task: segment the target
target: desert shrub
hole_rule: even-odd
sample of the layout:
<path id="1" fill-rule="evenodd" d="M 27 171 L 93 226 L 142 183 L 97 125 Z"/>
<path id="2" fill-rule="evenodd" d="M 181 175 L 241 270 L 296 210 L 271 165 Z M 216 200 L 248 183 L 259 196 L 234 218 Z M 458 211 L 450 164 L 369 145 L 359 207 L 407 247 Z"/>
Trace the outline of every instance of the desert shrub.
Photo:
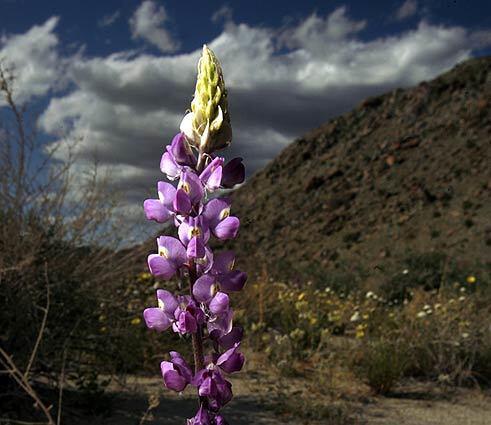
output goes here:
<path id="1" fill-rule="evenodd" d="M 355 370 L 358 376 L 369 385 L 372 390 L 378 394 L 386 394 L 390 392 L 402 377 L 408 361 L 408 353 L 406 345 L 401 341 L 395 341 L 380 339 L 367 341 L 361 346 L 361 353 L 354 365 Z"/>
<path id="2" fill-rule="evenodd" d="M 35 115 L 29 112 L 28 105 L 17 106 L 13 89 L 15 76 L 0 63 L 0 94 L 2 98 L 1 122 L 2 142 L 0 146 L 0 280 L 2 287 L 0 295 L 0 392 L 11 398 L 32 396 L 41 378 L 52 389 L 58 386 L 62 377 L 67 377 L 83 391 L 97 394 L 100 388 L 94 375 L 108 371 L 112 360 L 125 351 L 122 340 L 115 341 L 115 347 L 109 347 L 111 342 L 100 328 L 101 303 L 105 300 L 112 305 L 112 312 L 116 317 L 126 311 L 126 299 L 115 297 L 113 289 L 122 279 L 133 274 L 137 266 L 132 258 L 133 251 L 120 251 L 122 237 L 128 229 L 116 214 L 117 200 L 114 193 L 109 192 L 106 179 L 100 173 L 96 164 L 83 166 L 78 165 L 72 151 L 77 141 L 66 141 L 61 134 L 59 143 L 47 145 L 45 140 L 37 138 Z M 46 404 L 35 400 L 49 422 L 53 422 Z M 122 320 L 114 324 L 111 331 L 127 327 L 127 322 Z M 67 154 L 63 161 L 56 157 L 61 150 Z M 22 414 L 29 415 L 28 410 L 19 405 Z M 13 376 L 24 382 L 24 386 L 19 386 Z M 22 391 L 30 382 L 31 391 Z M 117 354 L 111 357 L 106 354 L 110 351 Z"/>
<path id="3" fill-rule="evenodd" d="M 426 290 L 438 289 L 442 281 L 446 257 L 443 253 L 432 252 L 428 253 L 420 253 L 408 255 L 398 266 L 398 271 L 382 284 L 380 288 L 382 294 L 388 300 L 402 302 L 406 299 L 411 297 L 411 293 L 412 289 L 420 287 Z"/>
<path id="4" fill-rule="evenodd" d="M 435 380 L 442 380 L 460 385 L 476 381 L 478 375 L 483 377 L 486 372 L 477 370 L 478 359 L 486 357 L 486 350 L 489 331 L 486 326 L 486 317 L 489 317 L 489 309 L 476 309 L 476 297 L 459 290 L 460 296 L 451 296 L 445 297 L 416 292 L 415 299 L 411 305 L 407 306 L 401 317 L 402 322 L 398 334 L 406 340 L 411 348 L 411 361 L 406 371 L 406 375 L 422 377 Z M 465 285 L 460 288 L 465 290 Z"/>
<path id="5" fill-rule="evenodd" d="M 412 377 L 461 385 L 478 381 L 484 383 L 490 380 L 490 369 L 488 364 L 491 333 L 488 328 L 491 302 L 487 265 L 458 265 L 447 258 L 443 273 L 439 274 L 442 288 L 427 290 L 419 276 L 411 276 L 419 286 L 411 287 L 409 296 L 390 300 L 380 289 L 366 292 L 356 290 L 348 294 L 340 293 L 328 287 L 323 290 L 308 282 L 300 286 L 271 281 L 266 277 L 250 282 L 238 302 L 240 322 L 247 328 L 247 343 L 254 350 L 266 353 L 283 375 L 282 365 L 286 365 L 290 374 L 293 366 L 302 371 L 302 365 L 316 357 L 334 354 L 339 364 L 351 364 L 361 379 L 366 382 L 377 392 L 388 392 L 401 376 Z M 436 257 L 432 271 L 436 274 L 440 256 Z M 418 270 L 412 269 L 402 275 L 418 275 Z M 422 275 L 437 278 L 427 270 Z M 353 341 L 349 347 L 339 342 Z M 398 266 L 404 271 L 407 263 Z"/>

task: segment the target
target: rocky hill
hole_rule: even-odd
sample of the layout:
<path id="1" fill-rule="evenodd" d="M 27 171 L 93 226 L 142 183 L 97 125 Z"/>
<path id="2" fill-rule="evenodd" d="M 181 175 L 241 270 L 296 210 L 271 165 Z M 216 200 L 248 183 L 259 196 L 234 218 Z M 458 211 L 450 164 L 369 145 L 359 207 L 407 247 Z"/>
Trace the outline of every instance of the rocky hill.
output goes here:
<path id="1" fill-rule="evenodd" d="M 372 270 L 403 258 L 410 253 L 438 252 L 464 262 L 491 262 L 491 56 L 469 60 L 433 80 L 405 90 L 397 89 L 378 97 L 368 98 L 351 112 L 336 118 L 296 140 L 265 168 L 249 179 L 247 183 L 233 194 L 233 213 L 242 218 L 241 234 L 232 246 L 238 253 L 240 266 L 251 272 L 260 271 L 266 265 L 271 276 L 287 278 L 327 275 L 335 269 L 352 268 Z"/>

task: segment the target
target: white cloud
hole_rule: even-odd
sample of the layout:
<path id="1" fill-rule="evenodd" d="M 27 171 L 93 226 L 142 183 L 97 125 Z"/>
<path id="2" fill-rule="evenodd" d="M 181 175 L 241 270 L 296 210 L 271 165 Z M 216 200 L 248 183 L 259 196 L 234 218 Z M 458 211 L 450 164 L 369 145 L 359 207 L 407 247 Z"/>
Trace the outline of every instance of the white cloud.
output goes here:
<path id="1" fill-rule="evenodd" d="M 116 10 L 114 13 L 103 16 L 98 22 L 98 26 L 101 27 L 108 27 L 112 25 L 119 19 L 120 15 L 120 11 Z"/>
<path id="2" fill-rule="evenodd" d="M 414 29 L 394 36 L 365 40 L 359 36 L 368 22 L 349 19 L 345 8 L 340 8 L 324 17 L 313 14 L 297 24 L 281 30 L 228 22 L 220 35 L 208 43 L 221 60 L 228 89 L 234 136 L 230 154 L 243 156 L 250 172 L 261 168 L 292 140 L 306 131 L 351 108 L 362 99 L 395 87 L 412 85 L 435 76 L 470 56 L 473 49 L 485 39 L 490 44 L 489 33 L 473 33 L 459 27 L 438 26 L 422 21 Z M 100 164 L 117 178 L 113 184 L 125 190 L 130 203 L 139 204 L 160 176 L 158 165 L 161 153 L 176 131 L 193 94 L 196 65 L 200 52 L 199 48 L 189 53 L 162 57 L 132 52 L 125 52 L 104 57 L 87 58 L 79 57 L 72 59 L 69 74 L 74 90 L 50 101 L 40 120 L 41 129 L 55 135 L 62 124 L 68 135 L 81 140 L 77 147 L 79 156 L 89 159 L 96 155 Z"/>
<path id="3" fill-rule="evenodd" d="M 175 52 L 179 47 L 179 43 L 175 40 L 173 38 L 169 31 L 162 26 L 168 19 L 168 17 L 164 6 L 158 6 L 153 0 L 145 0 L 138 8 L 130 20 L 130 24 L 132 32 L 133 38 L 141 38 L 154 45 L 159 48 L 162 52 Z"/>
<path id="4" fill-rule="evenodd" d="M 416 0 L 405 0 L 403 4 L 400 6 L 396 12 L 395 16 L 396 20 L 397 20 L 401 21 L 413 16 L 417 13 L 418 4 Z"/>
<path id="5" fill-rule="evenodd" d="M 211 18 L 212 22 L 217 23 L 221 21 L 227 22 L 231 22 L 233 17 L 233 11 L 231 7 L 225 4 L 212 14 Z"/>
<path id="6" fill-rule="evenodd" d="M 18 102 L 23 102 L 33 97 L 46 94 L 59 80 L 62 64 L 57 51 L 59 40 L 54 30 L 59 21 L 59 17 L 52 17 L 43 24 L 34 26 L 24 34 L 1 36 L 0 41 L 0 59 L 5 67 L 10 68 L 14 71 L 16 77 L 14 85 L 15 96 Z M 0 99 L 1 106 L 4 99 Z"/>
<path id="7" fill-rule="evenodd" d="M 283 41 L 290 47 L 297 47 L 306 48 L 319 54 L 335 50 L 336 44 L 340 41 L 344 41 L 353 36 L 364 29 L 366 25 L 366 21 L 352 21 L 346 15 L 346 7 L 340 7 L 325 18 L 320 17 L 315 13 L 306 19 L 297 26 L 286 31 L 282 36 Z"/>

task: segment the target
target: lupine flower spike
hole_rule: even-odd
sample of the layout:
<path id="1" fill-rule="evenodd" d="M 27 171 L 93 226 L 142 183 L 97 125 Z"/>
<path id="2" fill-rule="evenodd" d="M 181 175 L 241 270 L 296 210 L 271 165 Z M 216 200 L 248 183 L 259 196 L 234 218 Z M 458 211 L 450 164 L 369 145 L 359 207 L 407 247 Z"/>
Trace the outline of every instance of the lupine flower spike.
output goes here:
<path id="1" fill-rule="evenodd" d="M 220 63 L 213 52 L 205 45 L 198 66 L 197 82 L 190 112 L 185 115 L 180 126 L 180 131 L 165 149 L 160 162 L 160 169 L 171 183 L 162 181 L 157 182 L 157 198 L 144 200 L 144 209 L 147 219 L 161 223 L 172 222 L 177 229 L 177 237 L 161 236 L 157 239 L 157 253 L 148 256 L 148 267 L 153 276 L 166 281 L 176 277 L 189 280 L 188 292 L 175 294 L 163 289 L 157 290 L 157 306 L 146 308 L 142 315 L 148 328 L 160 332 L 171 330 L 179 335 L 191 337 L 194 356 L 194 371 L 179 353 L 172 351 L 168 360 L 163 360 L 160 365 L 164 386 L 179 393 L 189 385 L 196 387 L 199 406 L 194 417 L 187 420 L 187 425 L 226 425 L 226 420 L 218 411 L 232 399 L 232 386 L 225 375 L 240 371 L 244 363 L 244 355 L 239 352 L 243 332 L 242 328 L 233 325 L 233 314 L 228 293 L 242 290 L 247 280 L 245 273 L 234 269 L 235 256 L 232 251 L 212 252 L 209 246 L 211 239 L 225 240 L 237 237 L 240 224 L 239 218 L 232 215 L 230 199 L 215 197 L 209 199 L 210 194 L 220 189 L 229 189 L 244 181 L 245 169 L 241 158 L 235 158 L 227 163 L 215 152 L 231 144 L 232 136 L 226 90 Z M 209 342 L 210 350 L 205 357 L 205 342 Z"/>

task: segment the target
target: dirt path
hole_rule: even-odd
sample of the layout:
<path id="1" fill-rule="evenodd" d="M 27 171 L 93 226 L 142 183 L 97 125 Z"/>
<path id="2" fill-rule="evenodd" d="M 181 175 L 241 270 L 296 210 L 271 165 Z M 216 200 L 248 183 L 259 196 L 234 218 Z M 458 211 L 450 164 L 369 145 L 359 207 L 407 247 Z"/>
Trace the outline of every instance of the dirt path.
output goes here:
<path id="1" fill-rule="evenodd" d="M 447 390 L 435 387 L 430 384 L 412 384 L 401 388 L 389 397 L 367 397 L 363 402 L 351 400 L 347 404 L 351 418 L 345 422 L 336 421 L 334 425 L 433 425 L 491 425 L 491 391 L 467 390 Z M 192 417 L 196 409 L 196 399 L 192 388 L 180 395 L 163 389 L 158 379 L 152 378 L 132 377 L 122 386 L 112 387 L 113 406 L 109 417 L 80 418 L 76 420 L 70 420 L 70 424 L 82 425 L 183 425 L 186 418 Z M 278 416 L 274 413 L 274 392 L 269 393 L 267 383 L 244 377 L 233 379 L 235 398 L 222 412 L 231 425 L 255 424 L 260 425 L 286 424 L 295 425 L 332 425 L 329 420 L 314 421 L 306 419 Z M 142 418 L 149 407 L 149 396 L 159 400 L 158 405 L 150 411 L 142 423 Z"/>
<path id="2" fill-rule="evenodd" d="M 368 404 L 363 410 L 363 418 L 367 425 L 485 425 L 491 425 L 491 393 L 470 389 L 457 391 L 450 395 L 444 393 L 436 394 L 426 391 L 412 390 L 396 393 L 394 397 L 377 398 L 373 404 Z"/>
<path id="3" fill-rule="evenodd" d="M 130 377 L 124 386 L 116 385 L 109 389 L 112 399 L 111 416 L 74 419 L 75 425 L 140 425 L 183 425 L 186 418 L 192 417 L 197 409 L 196 397 L 192 388 L 188 388 L 182 395 L 163 389 L 159 378 Z M 230 424 L 239 425 L 253 424 L 266 425 L 285 423 L 282 419 L 278 418 L 250 389 L 247 381 L 234 379 L 233 384 L 237 397 L 228 405 L 222 411 L 224 415 Z M 158 406 L 151 409 L 144 422 L 141 421 L 149 405 L 149 396 L 159 400 Z M 297 425 L 301 422 L 287 422 Z"/>

